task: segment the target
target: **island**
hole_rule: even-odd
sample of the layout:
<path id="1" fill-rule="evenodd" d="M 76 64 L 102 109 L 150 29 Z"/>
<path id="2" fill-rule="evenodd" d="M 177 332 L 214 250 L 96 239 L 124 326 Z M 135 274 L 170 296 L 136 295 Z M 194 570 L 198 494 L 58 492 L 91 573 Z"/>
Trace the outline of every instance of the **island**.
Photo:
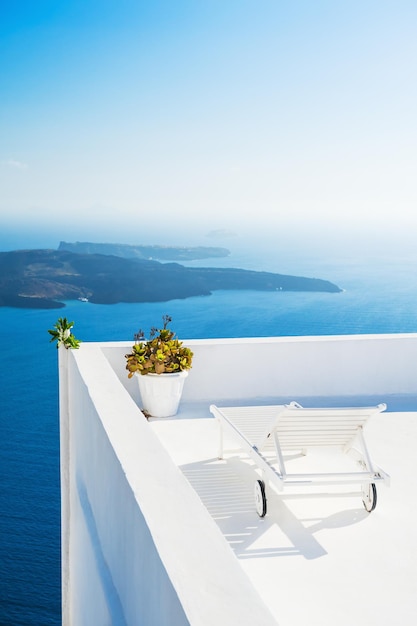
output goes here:
<path id="1" fill-rule="evenodd" d="M 175 299 L 183 299 L 194 296 L 207 296 L 216 290 L 292 291 L 338 293 L 342 289 L 327 280 L 240 269 L 220 268 L 190 268 L 177 263 L 163 263 L 151 260 L 131 259 L 101 254 L 80 254 L 63 250 L 40 249 L 0 252 L 0 306 L 27 308 L 60 308 L 65 306 L 65 301 L 78 299 L 100 304 L 112 304 L 122 302 L 163 302 Z"/>
<path id="2" fill-rule="evenodd" d="M 186 247 L 155 245 L 137 245 L 110 243 L 74 242 L 75 243 L 61 241 L 57 250 L 64 250 L 81 254 L 101 254 L 118 256 L 124 258 L 148 260 L 171 261 L 180 261 L 184 262 L 212 258 L 218 258 L 230 256 L 230 252 L 227 248 L 206 246 L 190 247 Z"/>

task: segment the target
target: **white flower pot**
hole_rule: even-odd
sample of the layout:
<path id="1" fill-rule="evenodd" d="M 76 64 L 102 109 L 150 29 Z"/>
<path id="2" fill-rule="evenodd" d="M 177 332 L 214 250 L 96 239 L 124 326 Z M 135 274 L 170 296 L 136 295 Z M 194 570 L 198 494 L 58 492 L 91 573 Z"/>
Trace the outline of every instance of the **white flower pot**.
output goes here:
<path id="1" fill-rule="evenodd" d="M 184 370 L 176 373 L 150 374 L 143 375 L 137 374 L 138 383 L 142 401 L 142 408 L 153 417 L 170 417 L 177 413 L 185 379 L 188 375 L 188 371 Z"/>

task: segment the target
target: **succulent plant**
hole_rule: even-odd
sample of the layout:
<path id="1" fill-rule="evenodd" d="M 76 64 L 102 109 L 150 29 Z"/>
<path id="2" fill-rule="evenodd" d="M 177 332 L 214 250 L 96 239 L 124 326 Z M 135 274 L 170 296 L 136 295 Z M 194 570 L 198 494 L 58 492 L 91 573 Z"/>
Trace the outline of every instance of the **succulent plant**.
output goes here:
<path id="1" fill-rule="evenodd" d="M 183 342 L 175 338 L 175 333 L 166 327 L 173 319 L 168 315 L 163 315 L 163 329 L 152 327 L 150 333 L 150 339 L 146 340 L 144 333 L 141 329 L 134 335 L 135 343 L 132 347 L 132 352 L 125 355 L 126 361 L 126 368 L 128 372 L 129 379 L 136 373 L 143 375 L 151 373 L 161 374 L 168 373 L 174 373 L 190 369 L 192 365 L 193 352 L 188 348 L 183 346 Z"/>

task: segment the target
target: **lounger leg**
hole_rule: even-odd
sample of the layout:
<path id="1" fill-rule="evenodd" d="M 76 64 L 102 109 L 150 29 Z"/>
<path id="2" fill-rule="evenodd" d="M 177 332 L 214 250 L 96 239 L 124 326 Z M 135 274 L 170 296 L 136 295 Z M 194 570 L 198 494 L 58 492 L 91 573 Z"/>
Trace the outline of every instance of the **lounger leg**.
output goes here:
<path id="1" fill-rule="evenodd" d="M 265 481 L 258 479 L 255 482 L 255 502 L 256 510 L 259 516 L 259 517 L 263 518 L 266 514 L 267 510 L 267 502 L 265 490 Z"/>
<path id="2" fill-rule="evenodd" d="M 371 512 L 375 509 L 377 502 L 377 492 L 376 487 L 374 483 L 368 483 L 363 485 L 362 486 L 362 498 L 364 506 L 367 512 Z"/>

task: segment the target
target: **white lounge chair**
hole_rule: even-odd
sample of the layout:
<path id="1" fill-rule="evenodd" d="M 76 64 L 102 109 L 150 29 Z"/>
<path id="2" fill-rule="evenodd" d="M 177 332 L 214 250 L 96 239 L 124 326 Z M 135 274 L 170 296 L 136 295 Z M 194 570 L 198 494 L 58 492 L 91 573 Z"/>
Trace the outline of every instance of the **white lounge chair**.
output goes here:
<path id="1" fill-rule="evenodd" d="M 304 408 L 295 402 L 288 405 L 272 406 L 220 407 L 211 404 L 210 411 L 218 419 L 220 434 L 219 458 L 223 458 L 223 429 L 234 437 L 240 448 L 248 453 L 261 471 L 263 479 L 255 481 L 255 499 L 257 511 L 261 518 L 266 514 L 267 508 L 265 489 L 266 482 L 280 492 L 287 486 L 333 485 L 360 484 L 363 503 L 368 513 L 375 509 L 377 499 L 376 482 L 383 481 L 389 485 L 389 476 L 372 462 L 364 439 L 363 428 L 369 417 L 386 409 L 386 404 L 381 404 L 375 407 L 355 408 Z M 349 454 L 359 467 L 354 471 L 295 474 L 287 473 L 284 451 L 301 451 L 304 456 L 308 449 L 314 447 L 323 448 L 329 446 L 338 449 L 345 454 Z M 273 455 L 267 455 L 273 441 Z"/>

